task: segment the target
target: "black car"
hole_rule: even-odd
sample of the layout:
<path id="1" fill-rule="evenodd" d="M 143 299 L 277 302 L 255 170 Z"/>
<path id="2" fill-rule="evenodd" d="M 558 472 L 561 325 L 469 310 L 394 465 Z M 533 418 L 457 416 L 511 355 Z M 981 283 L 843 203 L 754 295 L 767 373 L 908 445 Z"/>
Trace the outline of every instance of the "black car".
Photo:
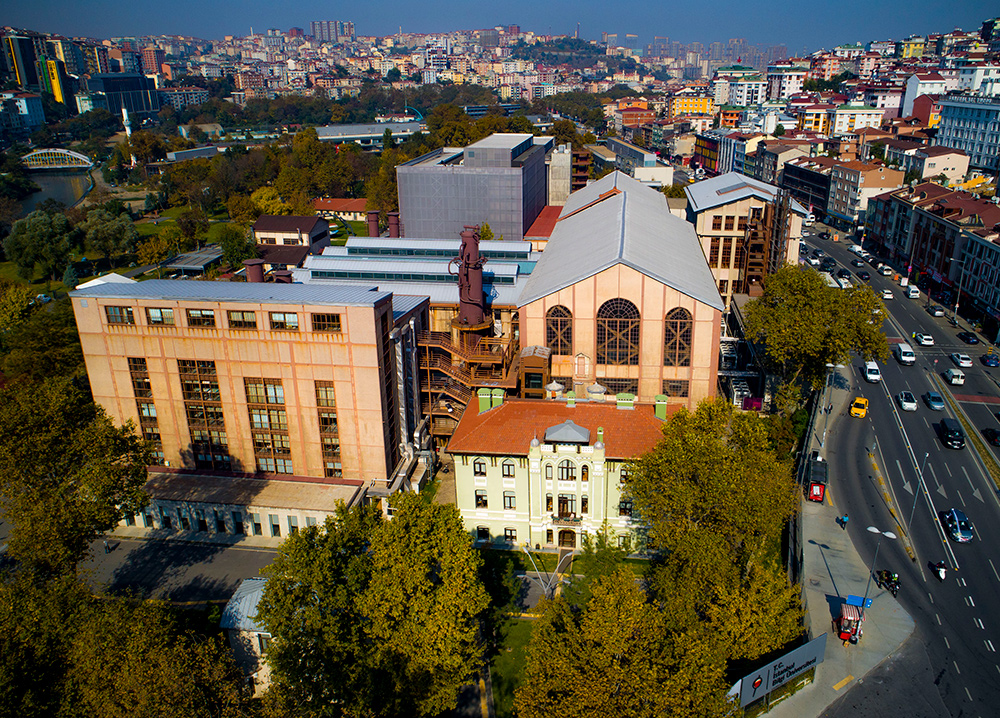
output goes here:
<path id="1" fill-rule="evenodd" d="M 1000 431 L 993 428 L 986 428 L 982 430 L 983 437 L 993 446 L 1000 447 Z"/>
<path id="2" fill-rule="evenodd" d="M 821 249 L 817 248 L 813 250 L 813 256 L 817 258 L 822 258 L 825 256 L 825 252 Z"/>
<path id="3" fill-rule="evenodd" d="M 836 276 L 841 278 L 850 279 L 851 273 L 847 269 L 843 268 L 838 270 Z"/>
<path id="4" fill-rule="evenodd" d="M 957 335 L 958 338 L 967 344 L 974 345 L 979 343 L 979 339 L 973 332 L 963 331 Z"/>
<path id="5" fill-rule="evenodd" d="M 855 259 L 851 260 L 851 265 L 859 268 L 864 266 L 864 262 L 862 260 L 858 259 Z"/>
<path id="6" fill-rule="evenodd" d="M 818 237 L 819 236 L 822 239 L 826 239 L 826 240 L 830 239 L 831 234 L 827 231 L 826 231 L 819 233 Z"/>
<path id="7" fill-rule="evenodd" d="M 857 275 L 860 279 L 864 281 L 868 281 L 870 278 L 870 273 L 866 271 L 861 271 L 857 273 Z"/>

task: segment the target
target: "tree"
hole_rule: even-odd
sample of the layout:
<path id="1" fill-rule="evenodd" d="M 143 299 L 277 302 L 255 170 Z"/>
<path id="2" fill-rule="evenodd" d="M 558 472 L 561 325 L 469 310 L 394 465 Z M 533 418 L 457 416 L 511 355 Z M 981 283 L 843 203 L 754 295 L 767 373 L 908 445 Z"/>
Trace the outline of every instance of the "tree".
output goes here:
<path id="1" fill-rule="evenodd" d="M 398 150 L 390 149 L 383 151 L 377 172 L 369 178 L 365 185 L 369 208 L 378 210 L 380 214 L 380 221 L 387 222 L 387 213 L 398 210 L 398 195 L 396 173 L 395 167 L 406 158 Z"/>
<path id="2" fill-rule="evenodd" d="M 480 563 L 455 507 L 425 503 L 419 495 L 405 494 L 393 498 L 393 520 L 385 521 L 373 507 L 340 508 L 322 527 L 310 527 L 286 539 L 275 561 L 264 571 L 269 580 L 258 608 L 258 619 L 275 638 L 269 656 L 273 680 L 271 700 L 288 713 L 305 716 L 435 715 L 454 706 L 458 692 L 478 666 L 483 652 L 478 640 L 479 618 L 488 601 L 478 574 Z"/>
<path id="3" fill-rule="evenodd" d="M 6 336 L 23 322 L 29 311 L 31 299 L 31 290 L 27 285 L 7 280 L 0 280 L 0 347 L 4 346 Z"/>
<path id="4" fill-rule="evenodd" d="M 236 223 L 246 225 L 250 225 L 254 223 L 259 215 L 255 207 L 255 203 L 248 197 L 244 195 L 232 194 L 226 204 L 227 210 L 231 220 Z"/>
<path id="5" fill-rule="evenodd" d="M 188 242 L 193 242 L 200 248 L 201 240 L 207 232 L 209 227 L 209 223 L 207 218 L 199 208 L 191 209 L 189 208 L 181 213 L 178 217 L 176 222 L 177 226 L 181 233 Z"/>
<path id="6" fill-rule="evenodd" d="M 72 306 L 69 302 L 58 302 L 42 311 L 34 311 L 21 321 L 12 323 L 2 339 L 2 346 L 6 353 L 0 360 L 0 367 L 8 380 L 39 382 L 52 377 L 82 378 L 85 373 L 83 357 Z"/>
<path id="7" fill-rule="evenodd" d="M 10 383 L 0 395 L 0 506 L 11 527 L 8 544 L 11 555 L 21 562 L 48 572 L 70 572 L 99 535 L 112 529 L 123 516 L 137 513 L 148 500 L 143 488 L 146 481 L 146 466 L 152 461 L 146 444 L 135 435 L 132 424 L 119 428 L 68 379 L 53 378 L 40 383 Z"/>
<path id="8" fill-rule="evenodd" d="M 141 266 L 156 265 L 159 271 L 159 265 L 171 255 L 171 248 L 169 239 L 162 234 L 157 233 L 146 237 L 137 247 L 137 261 Z"/>
<path id="9" fill-rule="evenodd" d="M 784 136 L 786 132 L 784 126 L 780 124 L 778 124 L 775 129 L 773 135 L 776 137 L 780 137 Z"/>
<path id="10" fill-rule="evenodd" d="M 622 564 L 631 549 L 631 543 L 627 540 L 620 546 L 606 520 L 597 533 L 589 533 L 584 536 L 582 552 L 574 559 L 571 579 L 562 594 L 573 608 L 581 609 L 587 605 L 593 596 L 592 589 L 593 585 L 602 578 L 613 574 Z"/>
<path id="11" fill-rule="evenodd" d="M 3 245 L 7 260 L 14 262 L 20 276 L 28 280 L 32 279 L 36 264 L 41 265 L 42 275 L 54 280 L 61 273 L 68 262 L 72 244 L 73 232 L 69 222 L 63 214 L 51 214 L 41 211 L 34 211 L 25 218 L 14 223 L 10 235 L 5 238 Z"/>
<path id="12" fill-rule="evenodd" d="M 63 285 L 69 290 L 74 290 L 79 283 L 79 278 L 72 264 L 68 264 L 63 274 L 62 281 Z"/>
<path id="13" fill-rule="evenodd" d="M 291 214 L 290 207 L 284 202 L 275 188 L 271 187 L 263 187 L 253 192 L 250 197 L 257 211 L 258 216 L 262 214 L 271 215 L 287 215 Z"/>
<path id="14" fill-rule="evenodd" d="M 853 351 L 866 359 L 888 357 L 887 341 L 880 328 L 885 314 L 884 306 L 870 288 L 858 286 L 847 290 L 829 287 L 815 270 L 788 265 L 765 279 L 762 296 L 748 302 L 745 311 L 748 339 L 763 343 L 765 354 L 774 372 L 788 381 L 802 381 L 816 389 L 824 384 L 828 364 L 847 364 Z"/>
<path id="15" fill-rule="evenodd" d="M 661 190 L 667 198 L 686 198 L 686 193 L 683 186 L 675 183 L 661 188 Z"/>
<path id="16" fill-rule="evenodd" d="M 256 246 L 248 232 L 244 229 L 232 224 L 226 224 L 219 228 L 217 237 L 219 245 L 223 252 L 223 260 L 233 269 L 241 267 L 243 260 L 257 257 Z"/>
<path id="17" fill-rule="evenodd" d="M 494 241 L 494 235 L 491 227 L 488 222 L 483 222 L 480 227 L 479 233 L 480 235 L 480 241 Z"/>
<path id="18" fill-rule="evenodd" d="M 393 67 L 385 74 L 384 80 L 391 83 L 400 81 L 402 78 L 401 72 L 398 67 Z"/>
<path id="19" fill-rule="evenodd" d="M 114 267 L 116 258 L 120 255 L 134 252 L 138 241 L 139 235 L 131 218 L 125 213 L 115 215 L 103 209 L 95 209 L 88 212 L 86 221 L 80 227 L 85 233 L 87 245 L 94 251 L 103 255 Z"/>

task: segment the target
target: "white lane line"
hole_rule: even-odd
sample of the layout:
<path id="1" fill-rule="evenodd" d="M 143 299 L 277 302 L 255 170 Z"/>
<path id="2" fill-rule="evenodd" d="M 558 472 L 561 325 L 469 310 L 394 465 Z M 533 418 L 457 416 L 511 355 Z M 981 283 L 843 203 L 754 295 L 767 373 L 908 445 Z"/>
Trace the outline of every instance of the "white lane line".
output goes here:
<path id="1" fill-rule="evenodd" d="M 993 563 L 991 559 L 988 559 L 990 565 L 992 569 L 997 580 L 1000 581 L 1000 573 L 998 573 L 996 568 Z"/>
<path id="2" fill-rule="evenodd" d="M 981 630 L 985 630 L 985 628 L 981 620 L 975 617 L 974 622 Z"/>
<path id="3" fill-rule="evenodd" d="M 996 652 L 996 650 L 993 645 L 991 641 L 989 639 L 985 639 L 985 643 L 988 649 L 992 652 Z"/>
<path id="4" fill-rule="evenodd" d="M 939 625 L 943 625 L 941 620 L 939 614 L 935 613 L 935 616 Z"/>
<path id="5" fill-rule="evenodd" d="M 973 701 L 971 694 L 968 689 L 969 688 L 965 687 L 965 691 L 971 703 L 971 701 Z"/>
<path id="6" fill-rule="evenodd" d="M 961 469 L 971 489 L 975 490 L 975 486 L 974 486 L 968 473 L 966 470 L 965 466 L 962 466 Z"/>
<path id="7" fill-rule="evenodd" d="M 959 577 L 958 582 L 960 586 L 965 587 L 966 585 L 965 579 L 964 578 L 960 578 Z"/>
<path id="8" fill-rule="evenodd" d="M 946 646 L 950 651 L 950 643 L 947 638 L 946 636 L 942 636 L 946 645 Z"/>
<path id="9" fill-rule="evenodd" d="M 935 602 L 932 594 L 928 593 L 928 597 L 932 605 Z M 922 571 L 922 576 L 925 583 L 927 582 L 927 578 L 923 575 Z"/>
<path id="10" fill-rule="evenodd" d="M 953 664 L 957 673 L 960 674 L 961 674 L 961 672 L 956 661 L 953 660 Z"/>
<path id="11" fill-rule="evenodd" d="M 953 477 L 953 475 L 949 465 L 945 463 L 945 467 L 948 473 L 949 477 Z"/>
<path id="12" fill-rule="evenodd" d="M 974 607 L 975 607 L 975 604 L 973 599 L 970 594 L 970 596 L 967 597 L 968 599 L 969 604 Z"/>
<path id="13" fill-rule="evenodd" d="M 958 494 L 958 496 L 961 502 L 963 507 L 967 506 L 965 501 L 960 492 L 956 490 L 956 494 Z"/>

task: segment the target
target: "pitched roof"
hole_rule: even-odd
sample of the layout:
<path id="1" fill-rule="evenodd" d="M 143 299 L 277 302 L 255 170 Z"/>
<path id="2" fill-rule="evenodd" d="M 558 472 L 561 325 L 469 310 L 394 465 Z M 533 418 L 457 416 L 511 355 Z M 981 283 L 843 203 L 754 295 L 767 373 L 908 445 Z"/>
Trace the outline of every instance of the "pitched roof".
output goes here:
<path id="1" fill-rule="evenodd" d="M 522 306 L 565 288 L 618 264 L 624 264 L 696 300 L 721 310 L 723 305 L 718 289 L 693 226 L 670 213 L 664 195 L 617 171 L 570 195 L 543 253 L 525 285 L 519 301 Z"/>
<path id="2" fill-rule="evenodd" d="M 257 249 L 258 258 L 263 260 L 266 264 L 275 265 L 291 265 L 299 267 L 311 251 L 309 245 L 256 245 Z"/>
<path id="3" fill-rule="evenodd" d="M 248 578 L 243 580 L 231 598 L 227 603 L 222 615 L 220 623 L 220 628 L 257 632 L 264 632 L 263 627 L 256 622 L 257 610 L 266 582 L 265 578 Z"/>
<path id="4" fill-rule="evenodd" d="M 328 226 L 327 220 L 316 216 L 297 216 L 291 215 L 285 216 L 263 215 L 252 225 L 255 231 L 300 232 L 310 233 L 318 223 L 322 222 Z"/>
<path id="5" fill-rule="evenodd" d="M 546 205 L 541 211 L 524 236 L 527 238 L 533 238 L 550 237 L 555 227 L 562 209 L 562 207 L 553 205 Z"/>
<path id="6" fill-rule="evenodd" d="M 316 211 L 347 212 L 362 212 L 366 211 L 368 199 L 364 198 L 320 198 L 314 200 L 314 207 Z"/>
<path id="7" fill-rule="evenodd" d="M 746 176 L 736 172 L 730 172 L 689 185 L 685 189 L 689 205 L 696 214 L 709 209 L 753 196 L 767 202 L 774 202 L 777 192 L 777 187 Z M 792 210 L 804 215 L 808 214 L 804 206 L 792 199 Z"/>
<path id="8" fill-rule="evenodd" d="M 469 403 L 448 445 L 448 452 L 453 453 L 510 456 L 527 456 L 532 439 L 544 440 L 547 430 L 572 420 L 578 433 L 589 431 L 590 440 L 596 442 L 598 428 L 603 428 L 606 458 L 628 460 L 651 450 L 662 437 L 662 422 L 655 417 L 653 404 L 636 404 L 633 410 L 618 409 L 615 402 L 578 402 L 572 407 L 565 402 L 549 400 L 507 399 L 499 406 L 479 414 L 476 400 Z M 681 405 L 667 404 L 668 415 L 677 411 Z"/>

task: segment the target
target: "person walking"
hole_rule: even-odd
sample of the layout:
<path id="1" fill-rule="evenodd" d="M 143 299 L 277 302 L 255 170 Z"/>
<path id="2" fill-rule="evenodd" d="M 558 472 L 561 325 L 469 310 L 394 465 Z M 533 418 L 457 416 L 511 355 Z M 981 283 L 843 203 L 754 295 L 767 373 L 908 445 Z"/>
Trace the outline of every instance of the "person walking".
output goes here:
<path id="1" fill-rule="evenodd" d="M 845 530 L 849 520 L 849 516 L 845 513 L 840 519 L 841 526 L 843 530 Z"/>
<path id="2" fill-rule="evenodd" d="M 103 541 L 104 553 L 107 554 L 110 552 L 109 542 L 106 540 Z"/>

